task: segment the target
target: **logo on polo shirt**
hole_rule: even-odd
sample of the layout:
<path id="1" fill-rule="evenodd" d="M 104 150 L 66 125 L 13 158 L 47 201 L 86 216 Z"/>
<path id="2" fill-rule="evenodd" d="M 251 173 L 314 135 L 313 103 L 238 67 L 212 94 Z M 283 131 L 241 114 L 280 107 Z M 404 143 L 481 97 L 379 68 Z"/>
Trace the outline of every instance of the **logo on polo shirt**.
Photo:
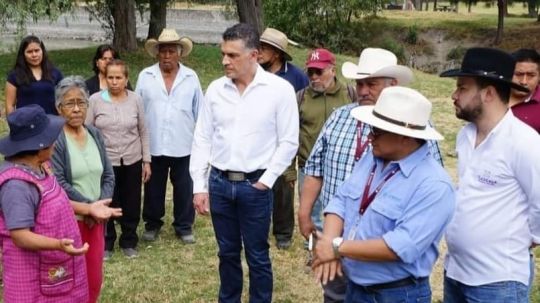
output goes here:
<path id="1" fill-rule="evenodd" d="M 482 174 L 478 175 L 477 178 L 479 182 L 488 185 L 493 186 L 497 185 L 498 181 L 496 180 L 496 176 L 493 175 L 490 171 L 486 170 L 484 170 Z"/>

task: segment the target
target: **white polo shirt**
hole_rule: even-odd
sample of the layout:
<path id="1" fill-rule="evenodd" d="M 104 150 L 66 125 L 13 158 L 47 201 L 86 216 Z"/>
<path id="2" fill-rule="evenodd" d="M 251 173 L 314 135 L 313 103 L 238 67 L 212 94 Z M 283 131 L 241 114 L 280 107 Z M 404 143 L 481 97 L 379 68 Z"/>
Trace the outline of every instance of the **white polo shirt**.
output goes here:
<path id="1" fill-rule="evenodd" d="M 527 286 L 529 277 L 529 247 L 533 242 L 540 243 L 540 137 L 537 132 L 515 117 L 510 110 L 488 135 L 480 145 L 475 148 L 476 126 L 471 123 L 465 126 L 458 134 L 456 143 L 458 156 L 458 169 L 459 179 L 454 217 L 447 229 L 446 236 L 448 251 L 445 262 L 445 267 L 447 276 L 464 284 L 474 286 L 503 281 L 519 281 Z"/>
<path id="2" fill-rule="evenodd" d="M 295 92 L 290 83 L 274 74 L 264 71 L 259 65 L 254 78 L 241 95 L 231 78 L 222 77 L 212 82 L 207 89 L 204 105 L 196 126 L 190 162 L 190 171 L 194 184 L 194 193 L 207 192 L 208 174 L 209 164 L 221 170 L 227 170 L 245 172 L 252 172 L 259 169 L 267 169 L 258 181 L 271 188 L 275 181 L 290 164 L 297 151 L 299 135 L 299 118 Z"/>

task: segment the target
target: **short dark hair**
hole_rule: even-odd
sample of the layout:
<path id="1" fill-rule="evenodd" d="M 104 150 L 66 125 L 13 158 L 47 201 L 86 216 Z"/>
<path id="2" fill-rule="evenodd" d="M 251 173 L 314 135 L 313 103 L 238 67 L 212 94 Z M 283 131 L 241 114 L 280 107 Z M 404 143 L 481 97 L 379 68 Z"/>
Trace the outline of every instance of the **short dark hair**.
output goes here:
<path id="1" fill-rule="evenodd" d="M 238 23 L 226 29 L 222 36 L 223 41 L 242 40 L 244 41 L 246 48 L 255 49 L 259 49 L 260 45 L 260 36 L 258 30 L 253 26 L 249 24 L 245 23 Z"/>
<path id="2" fill-rule="evenodd" d="M 537 65 L 540 70 L 540 55 L 535 49 L 531 49 L 521 48 L 523 49 L 519 49 L 511 54 L 514 59 L 515 59 L 516 63 L 523 62 L 531 62 L 537 64 Z"/>
<path id="3" fill-rule="evenodd" d="M 477 85 L 481 88 L 485 88 L 488 86 L 494 86 L 495 89 L 497 93 L 503 102 L 503 103 L 508 104 L 510 96 L 511 88 L 509 84 L 496 81 L 489 79 L 484 78 L 474 77 L 475 80 Z"/>

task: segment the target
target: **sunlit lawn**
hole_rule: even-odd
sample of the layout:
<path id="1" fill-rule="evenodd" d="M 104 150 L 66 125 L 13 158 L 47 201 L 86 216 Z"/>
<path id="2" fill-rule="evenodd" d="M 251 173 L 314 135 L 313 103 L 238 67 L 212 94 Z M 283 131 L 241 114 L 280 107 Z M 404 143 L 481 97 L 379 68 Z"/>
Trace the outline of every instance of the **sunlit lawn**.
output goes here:
<path id="1" fill-rule="evenodd" d="M 215 302 L 219 285 L 217 250 L 210 219 L 206 217 L 197 217 L 195 227 L 196 245 L 186 246 L 177 241 L 170 225 L 170 193 L 167 197 L 168 209 L 166 223 L 158 241 L 151 243 L 139 242 L 140 257 L 131 260 L 125 259 L 118 250 L 110 261 L 105 264 L 105 280 L 102 296 L 102 302 Z M 274 277 L 274 302 L 320 302 L 322 298 L 320 288 L 305 271 L 305 253 L 300 236 L 296 234 L 291 249 L 284 251 L 278 251 L 272 243 L 271 256 L 273 261 Z M 454 179 L 456 160 L 453 153 L 455 136 L 462 123 L 455 118 L 450 97 L 454 83 L 453 79 L 441 79 L 436 76 L 415 71 L 416 80 L 410 85 L 426 95 L 433 103 L 433 120 L 437 128 L 447 138 L 441 144 L 442 152 L 447 169 Z M 466 15 L 466 8 L 460 7 L 460 14 L 424 12 L 389 12 L 384 14 L 403 24 L 438 23 L 443 19 L 457 26 L 469 27 L 460 23 L 469 20 L 479 29 L 484 22 L 494 22 L 490 11 L 483 9 L 471 15 Z M 185 63 L 197 71 L 204 89 L 214 79 L 222 75 L 219 47 L 196 45 L 192 54 Z M 79 74 L 86 77 L 91 75 L 91 61 L 94 49 L 51 51 L 52 61 L 63 71 L 64 75 Z M 134 85 L 139 72 L 143 67 L 153 64 L 153 59 L 148 57 L 141 48 L 137 53 L 125 56 L 130 68 L 130 81 Z M 0 55 L 0 82 L 4 83 L 6 74 L 14 62 L 14 54 Z M 442 272 L 439 264 L 433 275 L 432 282 L 434 293 L 434 300 L 440 300 L 442 292 Z M 297 65 L 303 66 L 307 49 L 291 49 Z M 338 56 L 338 69 L 345 60 L 356 62 L 357 58 Z M 3 116 L 0 126 L 0 133 L 6 133 L 5 116 Z M 533 302 L 540 302 L 538 292 L 535 290 Z M 244 290 L 248 290 L 247 277 L 247 268 L 244 263 L 246 282 Z M 0 100 L 3 105 L 3 85 L 0 85 Z M 525 19 L 508 20 L 518 23 Z"/>

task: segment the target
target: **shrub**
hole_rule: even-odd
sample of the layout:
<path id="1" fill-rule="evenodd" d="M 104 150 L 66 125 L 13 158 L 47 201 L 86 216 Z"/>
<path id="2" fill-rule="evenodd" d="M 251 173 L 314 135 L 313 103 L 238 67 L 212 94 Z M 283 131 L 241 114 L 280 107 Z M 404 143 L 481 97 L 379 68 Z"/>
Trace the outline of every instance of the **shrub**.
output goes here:
<path id="1" fill-rule="evenodd" d="M 457 46 L 457 47 L 452 48 L 448 53 L 446 57 L 447 60 L 452 60 L 461 61 L 467 49 L 461 46 Z"/>
<path id="2" fill-rule="evenodd" d="M 409 44 L 413 45 L 417 44 L 418 40 L 418 30 L 416 25 L 411 25 L 413 26 L 408 27 L 407 33 L 405 38 L 405 42 Z"/>

